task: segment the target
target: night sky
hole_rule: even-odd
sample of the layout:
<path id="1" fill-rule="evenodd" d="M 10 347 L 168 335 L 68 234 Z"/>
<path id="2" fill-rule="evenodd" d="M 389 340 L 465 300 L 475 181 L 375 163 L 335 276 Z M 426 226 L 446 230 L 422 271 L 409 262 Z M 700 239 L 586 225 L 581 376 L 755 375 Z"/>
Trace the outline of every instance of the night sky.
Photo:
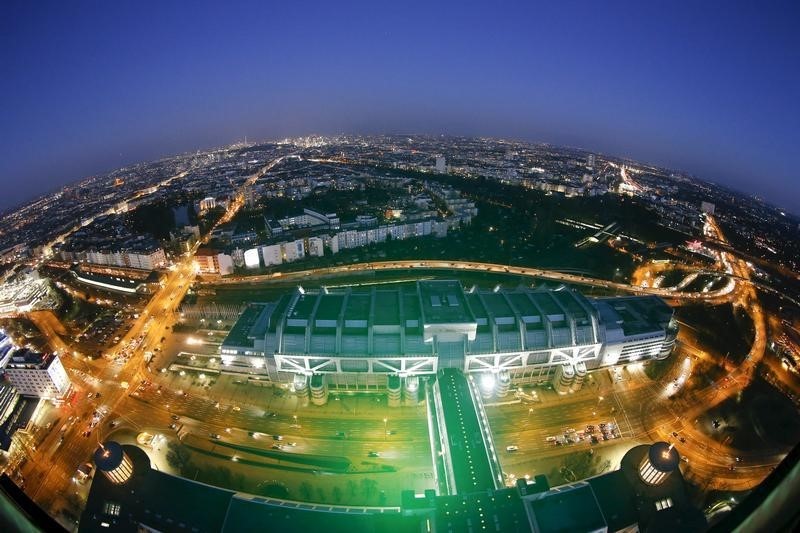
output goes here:
<path id="1" fill-rule="evenodd" d="M 800 3 L 794 2 L 668 2 L 442 2 L 373 2 L 299 1 L 237 3 L 237 7 L 197 2 L 3 2 L 0 6 L 0 180 L 4 186 L 0 207 L 5 208 L 71 181 L 129 164 L 242 139 L 266 139 L 314 133 L 418 133 L 496 136 L 574 146 L 661 164 L 752 193 L 800 213 L 796 168 L 800 159 Z"/>

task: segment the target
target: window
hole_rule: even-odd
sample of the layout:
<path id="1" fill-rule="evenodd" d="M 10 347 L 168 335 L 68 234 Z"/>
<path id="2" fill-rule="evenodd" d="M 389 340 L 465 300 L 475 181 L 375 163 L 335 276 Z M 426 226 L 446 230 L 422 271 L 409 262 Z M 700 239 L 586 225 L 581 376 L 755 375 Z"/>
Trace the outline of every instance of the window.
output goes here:
<path id="1" fill-rule="evenodd" d="M 673 506 L 673 503 L 670 497 L 656 501 L 655 506 L 658 512 L 659 511 L 664 510 L 669 508 Z"/>
<path id="2" fill-rule="evenodd" d="M 120 514 L 121 508 L 120 504 L 114 502 L 110 502 L 106 501 L 104 505 L 104 514 L 111 516 L 119 516 Z"/>

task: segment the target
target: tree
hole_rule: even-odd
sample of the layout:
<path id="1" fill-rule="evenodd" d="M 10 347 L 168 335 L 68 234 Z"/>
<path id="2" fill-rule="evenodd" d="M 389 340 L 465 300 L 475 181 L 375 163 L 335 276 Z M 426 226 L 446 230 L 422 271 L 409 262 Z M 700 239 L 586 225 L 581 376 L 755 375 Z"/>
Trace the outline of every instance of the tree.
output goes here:
<path id="1" fill-rule="evenodd" d="M 245 486 L 246 480 L 244 474 L 240 472 L 235 472 L 237 473 L 233 473 L 231 480 L 231 488 L 238 490 L 245 490 Z"/>
<path id="2" fill-rule="evenodd" d="M 181 475 L 186 476 L 188 472 L 192 469 L 191 458 L 191 454 L 181 443 L 174 441 L 170 441 L 168 444 L 168 450 L 166 456 L 167 463 L 172 467 L 178 471 Z"/>
<path id="3" fill-rule="evenodd" d="M 258 493 L 268 497 L 282 498 L 284 499 L 288 498 L 289 494 L 288 488 L 282 483 L 275 480 L 271 481 L 266 481 L 258 485 L 257 489 Z"/>
<path id="4" fill-rule="evenodd" d="M 333 501 L 338 504 L 341 500 L 342 496 L 342 492 L 341 488 L 337 485 L 332 490 L 332 495 Z"/>
<path id="5" fill-rule="evenodd" d="M 351 478 L 347 483 L 348 492 L 350 496 L 355 496 L 356 494 L 357 488 L 357 484 Z"/>
<path id="6" fill-rule="evenodd" d="M 222 466 L 217 466 L 208 469 L 204 473 L 210 483 L 217 486 L 226 487 L 231 487 L 232 473 L 229 468 Z"/>
<path id="7" fill-rule="evenodd" d="M 367 498 L 371 497 L 375 491 L 377 487 L 377 483 L 375 480 L 367 478 L 363 478 L 360 483 L 361 488 L 363 495 Z"/>
<path id="8" fill-rule="evenodd" d="M 601 460 L 600 456 L 590 451 L 581 451 L 565 456 L 558 471 L 559 476 L 566 482 L 571 482 L 586 478 L 603 472 L 610 468 L 610 460 Z"/>
<path id="9" fill-rule="evenodd" d="M 299 490 L 301 498 L 306 501 L 310 501 L 313 493 L 313 488 L 311 484 L 307 481 L 303 481 L 300 485 Z"/>

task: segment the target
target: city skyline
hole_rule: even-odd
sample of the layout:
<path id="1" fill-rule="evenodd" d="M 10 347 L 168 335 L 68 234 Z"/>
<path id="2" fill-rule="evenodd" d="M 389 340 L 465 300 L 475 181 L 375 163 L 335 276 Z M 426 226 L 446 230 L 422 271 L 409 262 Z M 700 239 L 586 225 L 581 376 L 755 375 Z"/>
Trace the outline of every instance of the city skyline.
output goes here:
<path id="1" fill-rule="evenodd" d="M 800 449 L 800 196 L 796 192 L 796 140 L 800 117 L 800 4 L 589 2 L 373 2 L 115 2 L 31 3 L 9 0 L 0 19 L 0 163 L 0 288 L 0 523 L 31 530 L 92 532 L 184 531 L 381 532 L 788 531 L 800 521 L 796 500 Z"/>
<path id="2" fill-rule="evenodd" d="M 164 8 L 150 18 L 134 5 L 96 8 L 89 15 L 54 6 L 44 16 L 19 5 L 11 8 L 16 26 L 3 29 L 3 59 L 14 82 L 1 89 L 6 107 L 0 177 L 12 187 L 1 208 L 7 208 L 81 178 L 139 162 L 243 139 L 279 138 L 309 133 L 417 133 L 511 138 L 570 146 L 673 168 L 760 197 L 797 214 L 800 200 L 785 193 L 794 179 L 792 137 L 797 125 L 797 37 L 790 32 L 797 8 L 752 11 L 740 5 L 721 14 L 712 9 L 685 6 L 668 11 L 652 7 L 615 5 L 586 18 L 569 16 L 591 7 L 577 4 L 564 9 L 509 6 L 503 9 L 439 6 L 420 13 L 410 8 L 355 6 L 317 7 L 301 13 L 285 6 L 279 10 L 241 4 L 229 10 Z"/>
<path id="3" fill-rule="evenodd" d="M 536 531 L 647 529 L 679 520 L 686 532 L 738 521 L 797 459 L 800 394 L 799 236 L 796 218 L 729 190 L 646 165 L 578 150 L 489 139 L 418 136 L 309 136 L 262 144 L 243 143 L 137 165 L 84 181 L 5 215 L 0 224 L 0 263 L 6 274 L 0 293 L 0 451 L 5 481 L 47 512 L 47 530 L 134 531 L 143 526 L 167 531 L 180 522 L 199 531 L 239 531 L 265 524 L 292 532 L 323 524 L 345 531 L 471 530 Z M 209 501 L 201 514 L 192 503 Z"/>

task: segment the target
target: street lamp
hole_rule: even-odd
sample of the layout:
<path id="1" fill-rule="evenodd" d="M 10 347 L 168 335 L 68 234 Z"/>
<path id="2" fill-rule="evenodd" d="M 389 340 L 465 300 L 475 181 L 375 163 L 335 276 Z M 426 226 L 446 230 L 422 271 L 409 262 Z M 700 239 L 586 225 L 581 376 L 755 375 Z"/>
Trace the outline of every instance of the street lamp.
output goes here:
<path id="1" fill-rule="evenodd" d="M 387 428 L 388 418 L 383 418 L 384 428 L 384 432 L 385 440 L 389 439 L 388 438 L 388 430 Z"/>
<path id="2" fill-rule="evenodd" d="M 596 416 L 597 414 L 597 410 L 600 404 L 604 399 L 604 397 L 602 396 L 598 396 L 598 401 L 593 412 L 593 415 Z"/>

